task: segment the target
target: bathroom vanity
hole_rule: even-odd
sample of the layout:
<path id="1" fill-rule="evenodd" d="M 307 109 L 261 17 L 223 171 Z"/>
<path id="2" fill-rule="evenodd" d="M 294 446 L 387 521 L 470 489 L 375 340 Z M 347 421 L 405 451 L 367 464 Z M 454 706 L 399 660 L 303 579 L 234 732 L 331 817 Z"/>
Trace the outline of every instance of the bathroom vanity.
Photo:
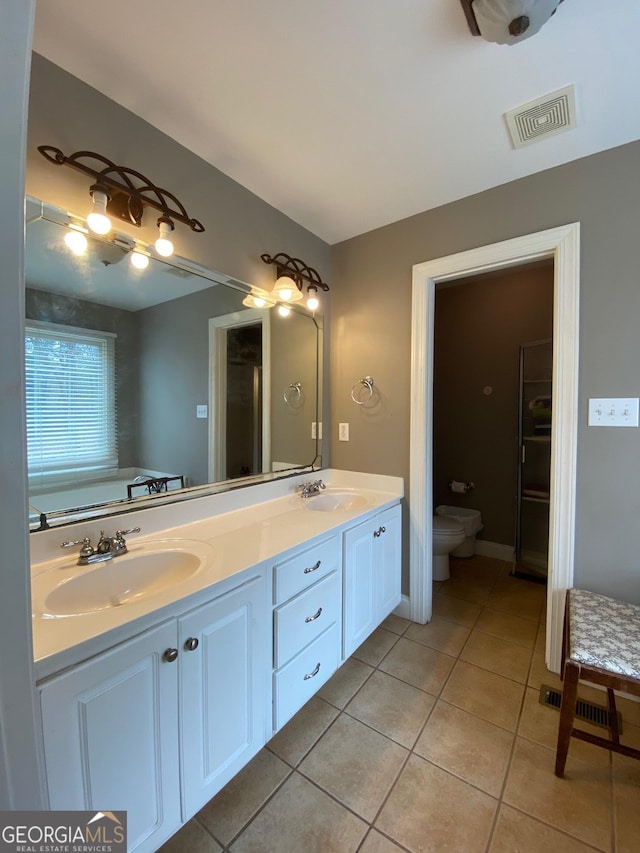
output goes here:
<path id="1" fill-rule="evenodd" d="M 34 642 L 49 804 L 53 809 L 127 809 L 129 851 L 153 852 L 222 788 L 307 701 L 401 601 L 401 479 L 336 471 L 319 471 L 328 488 L 304 500 L 294 490 L 309 474 L 176 504 L 126 514 L 126 527 L 140 526 L 142 532 L 127 536 L 129 552 L 103 564 L 77 567 L 74 554 L 58 557 L 60 540 L 96 534 L 96 523 L 87 522 L 38 534 L 32 573 Z"/>

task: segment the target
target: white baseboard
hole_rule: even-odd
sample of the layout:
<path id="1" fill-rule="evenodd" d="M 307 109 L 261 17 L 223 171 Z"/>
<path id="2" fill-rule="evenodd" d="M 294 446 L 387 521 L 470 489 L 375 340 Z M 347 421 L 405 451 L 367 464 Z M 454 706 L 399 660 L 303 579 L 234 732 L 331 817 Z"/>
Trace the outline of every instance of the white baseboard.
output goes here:
<path id="1" fill-rule="evenodd" d="M 475 545 L 475 551 L 478 555 L 491 557 L 507 561 L 513 561 L 515 558 L 515 550 L 513 546 L 477 539 Z"/>
<path id="2" fill-rule="evenodd" d="M 400 603 L 393 612 L 396 616 L 410 620 L 411 618 L 411 613 L 410 600 L 409 596 L 403 595 Z"/>

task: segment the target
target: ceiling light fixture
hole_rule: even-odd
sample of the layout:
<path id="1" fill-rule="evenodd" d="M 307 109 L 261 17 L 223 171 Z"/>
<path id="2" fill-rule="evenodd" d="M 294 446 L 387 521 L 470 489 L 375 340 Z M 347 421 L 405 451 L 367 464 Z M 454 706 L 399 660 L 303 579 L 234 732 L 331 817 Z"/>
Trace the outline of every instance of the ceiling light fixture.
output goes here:
<path id="1" fill-rule="evenodd" d="M 323 282 L 318 272 L 299 259 L 293 258 L 285 253 L 279 253 L 273 257 L 267 254 L 261 255 L 261 259 L 268 264 L 275 264 L 278 276 L 272 292 L 273 296 L 283 303 L 293 303 L 303 299 L 305 288 L 307 295 L 306 306 L 312 311 L 316 311 L 320 304 L 318 294 L 320 290 L 326 292 L 330 290 L 329 285 Z"/>
<path id="2" fill-rule="evenodd" d="M 78 151 L 68 157 L 59 149 L 52 146 L 39 146 L 38 151 L 52 164 L 60 166 L 66 165 L 93 178 L 95 182 L 90 188 L 94 206 L 87 219 L 88 226 L 97 234 L 107 234 L 111 228 L 110 216 L 121 219 L 134 226 L 141 227 L 144 208 L 150 206 L 161 213 L 157 223 L 161 233 L 156 243 L 156 251 L 164 257 L 170 256 L 175 248 L 169 236 L 174 229 L 174 221 L 182 222 L 198 234 L 204 232 L 204 226 L 197 220 L 190 217 L 181 202 L 171 193 L 154 185 L 147 177 L 132 169 L 117 165 L 102 155 L 88 151 Z M 98 169 L 91 164 L 97 161 Z"/>
<path id="3" fill-rule="evenodd" d="M 563 0 L 460 0 L 471 32 L 475 36 L 482 36 L 486 41 L 502 44 L 513 45 L 536 34 L 554 13 Z"/>

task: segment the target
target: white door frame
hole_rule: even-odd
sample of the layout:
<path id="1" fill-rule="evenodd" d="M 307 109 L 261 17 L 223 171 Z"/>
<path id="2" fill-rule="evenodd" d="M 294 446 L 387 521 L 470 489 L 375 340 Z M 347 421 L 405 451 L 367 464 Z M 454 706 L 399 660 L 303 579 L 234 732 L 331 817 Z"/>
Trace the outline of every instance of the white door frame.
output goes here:
<path id="1" fill-rule="evenodd" d="M 229 329 L 260 323 L 262 327 L 262 473 L 271 471 L 271 432 L 270 317 L 268 310 L 248 309 L 209 319 L 209 437 L 208 470 L 209 482 L 217 482 L 221 480 L 220 472 L 226 468 L 226 410 L 227 388 L 227 333 Z"/>
<path id="2" fill-rule="evenodd" d="M 410 517 L 410 598 L 411 620 L 422 623 L 430 621 L 432 612 L 432 560 L 433 398 L 435 287 L 438 283 L 547 258 L 554 260 L 553 379 L 552 451 L 551 463 L 546 663 L 552 669 L 559 672 L 565 590 L 572 586 L 574 573 L 575 506 L 578 403 L 579 293 L 579 222 L 566 225 L 413 265 L 411 373 L 410 479 L 409 501 Z"/>

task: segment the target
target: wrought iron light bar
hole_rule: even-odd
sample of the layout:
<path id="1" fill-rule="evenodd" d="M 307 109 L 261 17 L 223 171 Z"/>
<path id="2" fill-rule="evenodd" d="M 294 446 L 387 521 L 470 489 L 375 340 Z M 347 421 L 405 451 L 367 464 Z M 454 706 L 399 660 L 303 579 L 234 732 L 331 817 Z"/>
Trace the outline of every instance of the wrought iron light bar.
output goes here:
<path id="1" fill-rule="evenodd" d="M 170 192 L 156 186 L 141 173 L 127 167 L 117 165 L 102 155 L 88 151 L 78 151 L 68 157 L 57 147 L 43 145 L 38 147 L 38 151 L 50 162 L 59 166 L 66 165 L 94 179 L 95 183 L 90 188 L 91 194 L 95 191 L 102 192 L 107 196 L 107 209 L 108 213 L 138 227 L 141 227 L 144 208 L 150 206 L 161 213 L 160 219 L 176 220 L 188 226 L 196 233 L 204 233 L 205 227 L 197 220 L 190 217 L 181 202 Z M 101 169 L 91 165 L 92 161 L 96 162 Z"/>
<path id="2" fill-rule="evenodd" d="M 329 285 L 323 282 L 319 274 L 315 269 L 311 268 L 299 259 L 293 258 L 285 253 L 279 253 L 275 256 L 271 256 L 265 253 L 261 255 L 261 259 L 268 264 L 276 264 L 277 277 L 284 276 L 290 277 L 295 283 L 301 293 L 303 289 L 303 282 L 307 282 L 307 292 L 322 290 L 326 292 L 330 290 Z"/>

